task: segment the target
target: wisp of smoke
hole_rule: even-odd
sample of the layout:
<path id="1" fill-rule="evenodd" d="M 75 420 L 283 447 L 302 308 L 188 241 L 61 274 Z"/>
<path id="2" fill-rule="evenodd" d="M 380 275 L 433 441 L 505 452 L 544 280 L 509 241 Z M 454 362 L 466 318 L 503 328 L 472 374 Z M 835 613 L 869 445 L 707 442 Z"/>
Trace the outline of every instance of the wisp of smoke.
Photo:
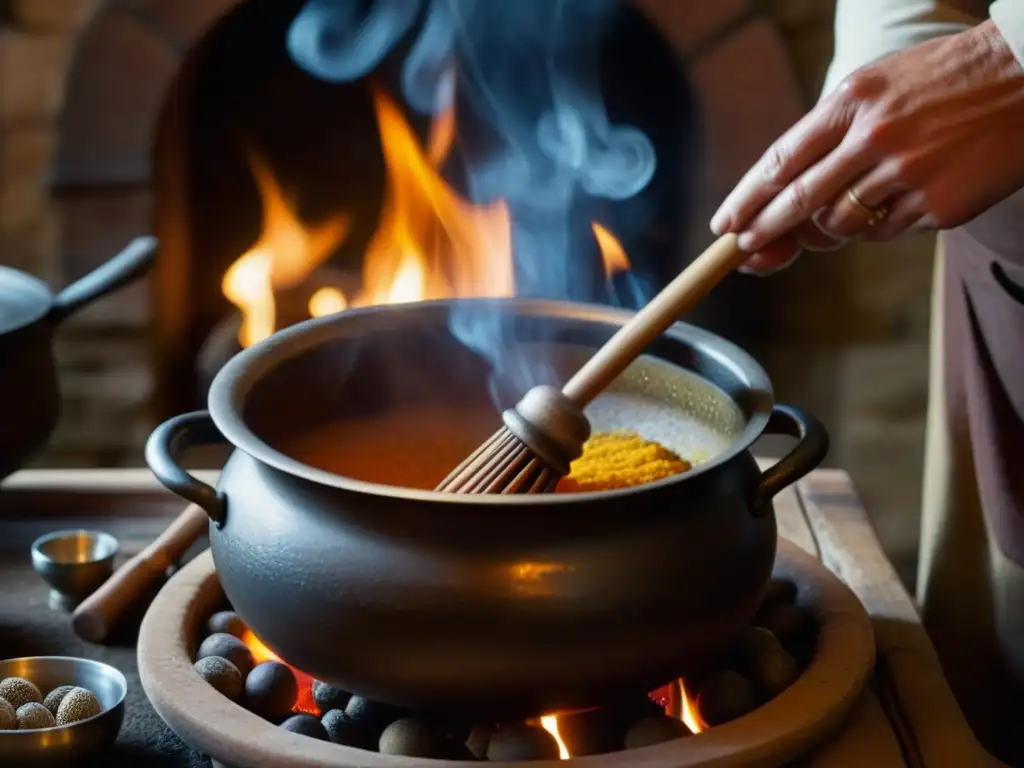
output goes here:
<path id="1" fill-rule="evenodd" d="M 568 298 L 573 254 L 569 238 L 572 210 L 582 195 L 619 201 L 631 198 L 647 187 L 656 169 L 655 149 L 646 135 L 632 126 L 611 124 L 600 89 L 599 54 L 621 0 L 308 0 L 288 31 L 287 46 L 294 61 L 312 75 L 336 83 L 365 77 L 415 28 L 415 38 L 402 64 L 402 94 L 410 109 L 432 115 L 451 105 L 457 82 L 460 100 L 498 139 L 466 159 L 468 192 L 474 201 L 506 200 L 518 224 L 515 258 L 519 294 Z M 516 353 L 509 323 L 456 307 L 449 328 L 460 341 L 490 361 L 501 384 L 521 391 L 547 378 L 535 360 Z M 639 287 L 629 276 L 625 284 L 633 300 Z"/>

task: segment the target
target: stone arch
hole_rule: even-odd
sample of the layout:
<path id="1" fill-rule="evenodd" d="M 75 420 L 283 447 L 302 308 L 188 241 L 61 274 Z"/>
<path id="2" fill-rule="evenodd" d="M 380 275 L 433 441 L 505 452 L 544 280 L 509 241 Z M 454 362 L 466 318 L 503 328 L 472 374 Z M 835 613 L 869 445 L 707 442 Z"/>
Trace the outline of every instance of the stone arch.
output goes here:
<path id="1" fill-rule="evenodd" d="M 151 145 L 158 113 L 166 92 L 186 51 L 236 0 L 108 0 L 97 5 L 82 28 L 67 69 L 62 107 L 55 124 L 56 149 L 50 181 L 61 224 L 60 247 L 60 272 L 64 281 L 78 277 L 101 263 L 132 237 L 150 230 Z M 95 306 L 83 320 L 133 326 L 147 323 L 148 303 L 146 285 L 131 286 L 124 300 Z"/>

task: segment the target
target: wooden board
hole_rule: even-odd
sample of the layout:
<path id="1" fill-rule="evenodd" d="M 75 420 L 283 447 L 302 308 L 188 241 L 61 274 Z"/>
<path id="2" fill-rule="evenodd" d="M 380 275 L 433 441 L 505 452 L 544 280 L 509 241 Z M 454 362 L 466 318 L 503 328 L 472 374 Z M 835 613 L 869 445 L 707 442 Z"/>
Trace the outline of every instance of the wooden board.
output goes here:
<path id="1" fill-rule="evenodd" d="M 964 718 L 944 676 L 937 654 L 921 623 L 916 607 L 883 551 L 848 474 L 837 470 L 819 470 L 797 485 L 797 494 L 809 528 L 819 545 L 821 561 L 849 585 L 867 609 L 874 623 L 878 657 L 872 687 L 876 699 L 882 704 L 892 729 L 898 738 L 908 766 L 975 766 L 1002 765 L 983 749 Z"/>

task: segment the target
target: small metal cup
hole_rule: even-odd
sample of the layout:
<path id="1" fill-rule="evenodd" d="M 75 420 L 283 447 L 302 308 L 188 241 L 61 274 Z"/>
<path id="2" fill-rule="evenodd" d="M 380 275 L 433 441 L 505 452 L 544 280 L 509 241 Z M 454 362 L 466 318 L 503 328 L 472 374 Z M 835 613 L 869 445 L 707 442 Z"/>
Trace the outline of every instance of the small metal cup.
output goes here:
<path id="1" fill-rule="evenodd" d="M 100 531 L 80 530 L 66 530 L 43 535 L 32 544 L 31 551 L 33 568 L 51 587 L 49 603 L 54 610 L 71 611 L 110 577 L 113 572 L 114 560 L 119 548 L 118 541 L 111 535 Z"/>

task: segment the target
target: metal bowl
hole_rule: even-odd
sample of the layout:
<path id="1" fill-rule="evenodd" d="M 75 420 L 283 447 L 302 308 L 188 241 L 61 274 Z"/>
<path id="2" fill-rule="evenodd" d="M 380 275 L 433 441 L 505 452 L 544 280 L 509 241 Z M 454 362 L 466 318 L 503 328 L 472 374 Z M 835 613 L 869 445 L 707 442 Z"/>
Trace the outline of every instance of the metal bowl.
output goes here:
<path id="1" fill-rule="evenodd" d="M 0 661 L 0 678 L 21 677 L 34 683 L 44 695 L 53 689 L 63 685 L 74 685 L 88 689 L 96 695 L 102 706 L 101 714 L 70 725 L 34 730 L 0 731 L 0 765 L 27 768 L 35 766 L 66 766 L 104 749 L 115 741 L 122 725 L 127 685 L 124 675 L 115 668 L 97 661 L 71 657 L 50 656 L 46 657 L 25 657 Z"/>
<path id="2" fill-rule="evenodd" d="M 55 609 L 72 610 L 107 580 L 113 571 L 113 564 L 119 548 L 117 539 L 105 532 L 86 530 L 62 530 L 42 536 L 33 543 L 31 549 L 32 564 L 35 571 L 52 587 L 49 600 L 50 606 Z"/>

